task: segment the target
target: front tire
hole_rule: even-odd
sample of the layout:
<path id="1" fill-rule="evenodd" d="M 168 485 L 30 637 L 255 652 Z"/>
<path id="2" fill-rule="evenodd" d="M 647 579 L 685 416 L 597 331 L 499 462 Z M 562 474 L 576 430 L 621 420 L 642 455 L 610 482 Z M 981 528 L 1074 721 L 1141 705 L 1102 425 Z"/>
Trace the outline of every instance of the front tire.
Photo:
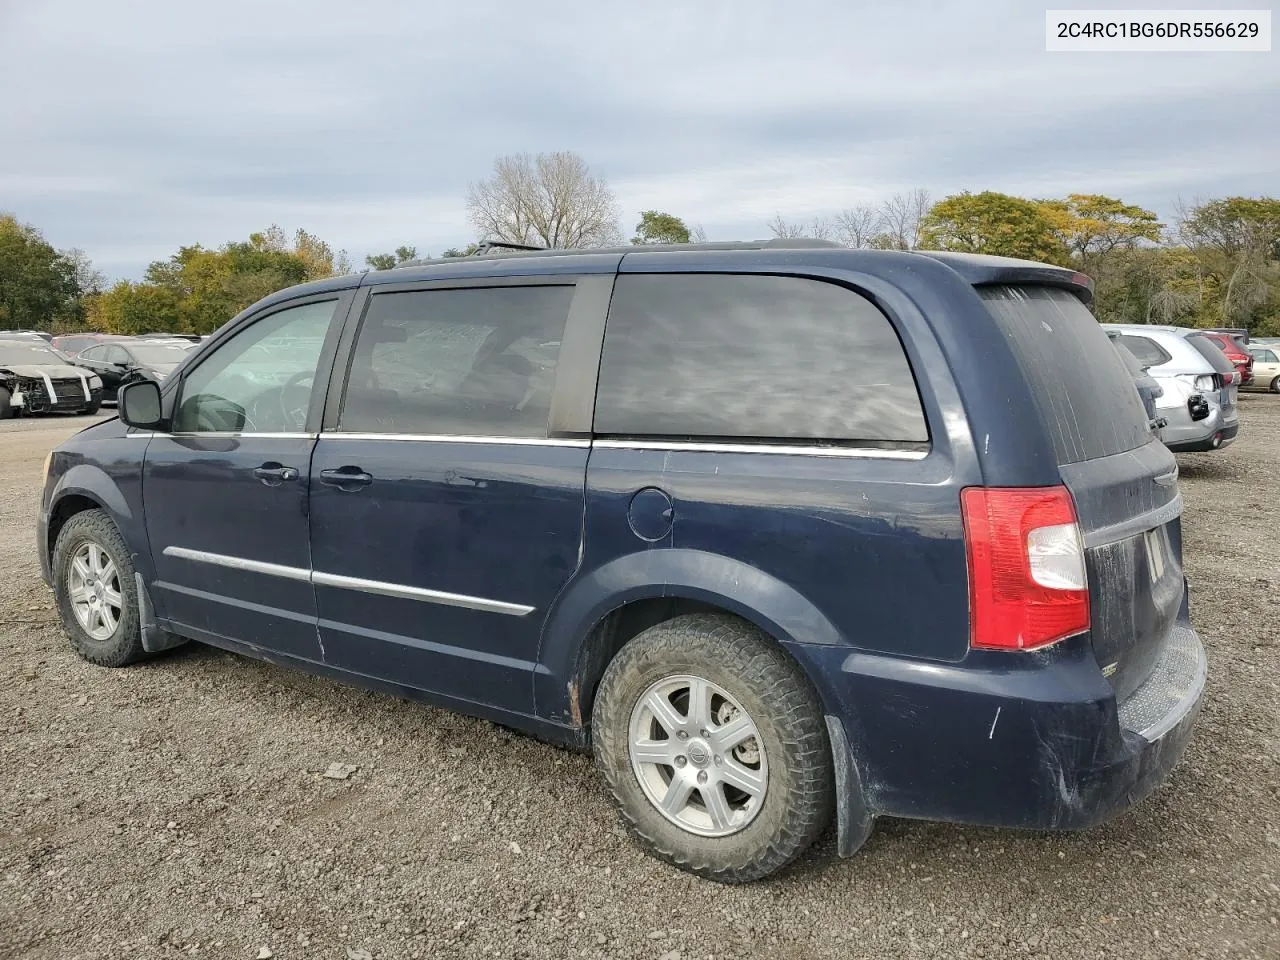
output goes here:
<path id="1" fill-rule="evenodd" d="M 653 855 L 699 876 L 726 883 L 750 882 L 778 871 L 809 847 L 831 820 L 834 788 L 830 744 L 817 695 L 797 664 L 769 637 L 739 618 L 717 614 L 690 614 L 658 624 L 631 639 L 611 662 L 600 684 L 593 710 L 593 739 L 598 766 L 630 831 Z"/>
<path id="2" fill-rule="evenodd" d="M 8 419 L 14 415 L 14 408 L 10 405 L 12 397 L 10 392 L 7 388 L 0 387 L 0 420 Z"/>
<path id="3" fill-rule="evenodd" d="M 1270 392 L 1280 394 L 1280 376 L 1278 376 L 1272 380 L 1269 387 Z"/>
<path id="4" fill-rule="evenodd" d="M 144 658 L 133 565 L 126 544 L 111 518 L 103 510 L 90 510 L 74 515 L 59 532 L 52 559 L 55 594 L 65 631 L 77 653 L 87 661 L 104 667 L 122 667 Z"/>

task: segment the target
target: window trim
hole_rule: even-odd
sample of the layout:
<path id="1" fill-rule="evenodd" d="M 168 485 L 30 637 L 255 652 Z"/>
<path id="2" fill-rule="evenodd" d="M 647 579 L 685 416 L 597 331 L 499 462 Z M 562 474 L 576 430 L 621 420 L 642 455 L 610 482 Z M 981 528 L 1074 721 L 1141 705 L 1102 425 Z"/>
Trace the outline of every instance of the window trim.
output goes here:
<path id="1" fill-rule="evenodd" d="M 888 325 L 901 351 L 914 388 L 926 436 L 920 440 L 879 440 L 871 438 L 855 438 L 740 436 L 729 438 L 706 435 L 658 433 L 630 434 L 594 430 L 597 444 L 638 449 L 699 449 L 723 452 L 763 452 L 790 452 L 829 456 L 874 456 L 869 451 L 885 451 L 888 459 L 921 459 L 934 449 L 937 442 L 930 414 L 930 402 L 917 371 L 917 360 L 903 335 L 897 313 L 871 290 L 850 282 L 842 276 L 804 270 L 793 272 L 771 268 L 754 271 L 737 269 L 637 270 L 624 274 L 628 276 L 660 276 L 665 277 L 716 276 L 768 277 L 799 280 L 835 286 L 864 300 Z M 604 337 L 607 333 L 607 320 L 600 345 L 597 373 L 603 362 Z"/>
<path id="2" fill-rule="evenodd" d="M 590 437 L 595 385 L 608 301 L 613 289 L 614 274 L 548 274 L 544 275 L 461 278 L 378 284 L 360 287 L 350 311 L 337 352 L 319 429 L 326 439 L 359 436 L 366 439 L 421 439 L 473 441 L 491 443 L 527 441 L 533 444 L 556 440 Z M 557 360 L 545 438 L 477 435 L 406 433 L 377 433 L 339 430 L 339 422 L 359 335 L 364 326 L 373 297 L 393 293 L 424 293 L 432 291 L 547 286 L 572 287 L 573 291 Z M 566 356 L 576 367 L 570 372 Z M 593 337 L 595 341 L 594 361 L 591 357 Z"/>
<path id="3" fill-rule="evenodd" d="M 276 302 L 222 330 L 207 349 L 198 348 L 198 355 L 180 367 L 181 375 L 169 381 L 162 397 L 164 421 L 170 430 L 154 431 L 156 435 L 180 437 L 210 437 L 223 439 L 239 437 L 286 438 L 314 436 L 318 431 L 323 399 L 328 393 L 333 373 L 333 363 L 354 294 L 353 289 L 320 292 Z M 180 404 L 187 378 L 205 362 L 225 347 L 230 341 L 256 323 L 285 310 L 331 300 L 335 305 L 317 363 L 316 375 L 304 430 L 299 432 L 259 431 L 227 432 L 173 431 L 172 423 Z"/>

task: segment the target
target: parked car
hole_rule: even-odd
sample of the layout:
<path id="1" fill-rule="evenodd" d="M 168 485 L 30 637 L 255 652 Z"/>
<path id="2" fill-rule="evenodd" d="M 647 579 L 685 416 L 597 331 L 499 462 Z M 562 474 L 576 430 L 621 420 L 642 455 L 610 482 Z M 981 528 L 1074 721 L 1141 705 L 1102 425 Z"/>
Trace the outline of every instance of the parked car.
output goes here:
<path id="1" fill-rule="evenodd" d="M 1254 380 L 1253 360 L 1244 341 L 1232 334 L 1216 331 L 1197 331 L 1198 334 L 1213 342 L 1231 362 L 1240 375 L 1239 386 L 1250 386 Z"/>
<path id="2" fill-rule="evenodd" d="M 1280 393 L 1280 346 L 1273 347 L 1262 344 L 1256 340 L 1249 350 L 1254 362 L 1254 379 L 1251 389 L 1266 390 L 1272 393 Z"/>
<path id="3" fill-rule="evenodd" d="M 158 381 L 164 380 L 188 355 L 189 346 L 153 341 L 130 339 L 110 342 L 90 347 L 79 354 L 73 361 L 76 365 L 92 371 L 101 378 L 103 385 L 103 400 L 114 401 L 121 385 L 142 377 L 149 377 Z"/>
<path id="4" fill-rule="evenodd" d="M 97 376 L 70 365 L 68 358 L 54 349 L 43 338 L 31 337 L 8 338 L 0 335 L 0 420 L 24 413 L 66 412 L 81 413 L 95 413 L 99 408 L 102 396 L 102 382 Z"/>
<path id="5" fill-rule="evenodd" d="M 853 250 L 822 244 L 783 241 L 476 256 L 320 281 L 273 294 L 236 317 L 165 382 L 132 382 L 120 391 L 120 418 L 75 435 L 51 454 L 39 514 L 40 559 L 74 648 L 90 662 L 117 667 L 189 639 L 464 711 L 567 744 L 594 747 L 599 769 L 632 833 L 657 856 L 707 878 L 738 883 L 771 874 L 802 852 L 835 816 L 839 853 L 853 854 L 881 815 L 1028 828 L 1077 828 L 1103 821 L 1158 786 L 1188 743 L 1205 679 L 1205 654 L 1187 616 L 1176 461 L 1157 440 L 1118 355 L 1090 313 L 1087 277 L 1045 264 L 972 255 Z M 242 375 L 259 348 L 275 355 L 282 380 Z"/>
<path id="6" fill-rule="evenodd" d="M 1167 420 L 1158 414 L 1156 402 L 1163 394 L 1163 389 L 1158 382 L 1144 367 L 1134 354 L 1121 341 L 1121 334 L 1109 330 L 1108 335 L 1113 345 L 1120 355 L 1127 370 L 1142 401 L 1153 431 L 1159 436 L 1163 427 L 1167 424 Z"/>
<path id="7" fill-rule="evenodd" d="M 194 345 L 199 343 L 202 339 L 200 335 L 179 333 L 150 332 L 137 335 L 137 339 L 171 341 L 183 341 Z"/>
<path id="8" fill-rule="evenodd" d="M 7 339 L 16 339 L 37 338 L 48 342 L 53 339 L 52 334 L 46 332 L 26 329 L 21 329 L 17 330 L 4 330 L 0 331 L 0 338 Z"/>
<path id="9" fill-rule="evenodd" d="M 89 347 L 104 343 L 125 340 L 129 339 L 123 336 L 103 333 L 88 332 L 88 333 L 60 335 L 53 338 L 52 345 L 61 352 L 70 357 L 74 358 Z"/>
<path id="10" fill-rule="evenodd" d="M 1237 403 L 1239 373 L 1213 342 L 1197 330 L 1168 326 L 1103 324 L 1104 329 L 1132 353 L 1161 386 L 1163 394 L 1155 403 L 1158 414 L 1167 421 L 1161 432 L 1161 440 L 1172 450 L 1180 452 L 1218 449 L 1233 442 L 1239 430 Z"/>

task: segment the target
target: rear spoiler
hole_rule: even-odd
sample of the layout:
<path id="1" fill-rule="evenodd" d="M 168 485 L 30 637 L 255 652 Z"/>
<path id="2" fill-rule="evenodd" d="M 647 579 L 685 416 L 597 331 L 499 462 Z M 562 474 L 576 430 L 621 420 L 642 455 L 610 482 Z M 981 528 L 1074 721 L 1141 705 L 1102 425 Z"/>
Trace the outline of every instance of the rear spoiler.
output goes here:
<path id="1" fill-rule="evenodd" d="M 1092 305 L 1094 297 L 1094 282 L 1086 274 L 1066 268 L 1033 261 L 985 255 L 922 250 L 915 252 L 943 263 L 957 272 L 972 285 L 1031 285 L 1052 286 L 1070 290 L 1087 305 Z"/>

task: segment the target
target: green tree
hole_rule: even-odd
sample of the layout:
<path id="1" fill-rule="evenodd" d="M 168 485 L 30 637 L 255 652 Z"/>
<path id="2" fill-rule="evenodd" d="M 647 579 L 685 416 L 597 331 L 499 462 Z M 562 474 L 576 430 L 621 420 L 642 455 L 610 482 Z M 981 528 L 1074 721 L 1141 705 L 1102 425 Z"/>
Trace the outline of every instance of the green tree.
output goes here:
<path id="1" fill-rule="evenodd" d="M 10 215 L 0 215 L 0 328 L 30 328 L 47 329 L 78 313 L 82 294 L 77 275 L 79 268 L 78 263 L 55 250 L 35 227 L 21 223 Z"/>
<path id="2" fill-rule="evenodd" d="M 636 235 L 631 239 L 631 243 L 636 245 L 653 244 L 681 244 L 690 242 L 690 230 L 682 219 L 674 215 L 653 210 L 641 211 L 640 220 L 636 226 Z"/>
<path id="3" fill-rule="evenodd" d="M 157 331 L 176 331 L 181 329 L 180 297 L 173 288 L 152 283 L 135 283 L 122 279 L 109 289 L 92 298 L 88 304 L 86 320 L 91 329 L 126 335 Z"/>
<path id="4" fill-rule="evenodd" d="M 1064 200 L 1037 201 L 1046 215 L 1054 223 L 1055 233 L 1070 253 L 1083 261 L 1121 249 L 1131 249 L 1142 242 L 1158 243 L 1164 228 L 1156 213 L 1120 200 L 1097 194 L 1071 194 Z"/>
<path id="5" fill-rule="evenodd" d="M 1069 263 L 1068 250 L 1055 231 L 1055 223 L 1036 202 L 992 191 L 975 194 L 966 191 L 935 203 L 920 223 L 921 242 L 925 248 L 1006 256 L 1060 264 Z"/>
<path id="6" fill-rule="evenodd" d="M 465 257 L 475 255 L 481 246 L 475 242 L 471 242 L 464 248 L 451 248 L 444 250 L 441 257 L 450 258 Z"/>
<path id="7" fill-rule="evenodd" d="M 394 252 L 365 256 L 365 263 L 371 270 L 387 270 L 408 262 L 418 259 L 416 247 L 405 245 L 396 248 Z"/>

